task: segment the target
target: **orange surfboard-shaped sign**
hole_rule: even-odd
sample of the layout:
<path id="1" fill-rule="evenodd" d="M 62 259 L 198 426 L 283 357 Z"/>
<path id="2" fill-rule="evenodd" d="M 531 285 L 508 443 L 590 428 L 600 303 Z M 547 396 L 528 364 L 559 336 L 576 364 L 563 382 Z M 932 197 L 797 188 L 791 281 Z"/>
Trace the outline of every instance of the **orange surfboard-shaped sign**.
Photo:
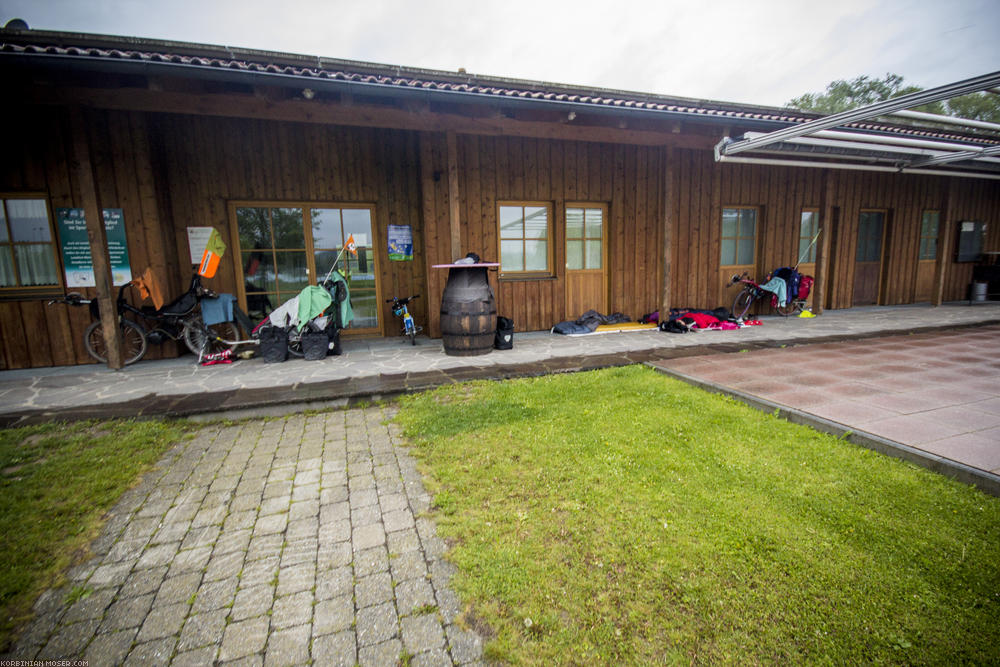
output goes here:
<path id="1" fill-rule="evenodd" d="M 226 246 L 222 239 L 217 229 L 213 229 L 208 241 L 202 257 L 198 273 L 205 278 L 213 278 L 217 272 L 221 259 L 225 252 Z"/>

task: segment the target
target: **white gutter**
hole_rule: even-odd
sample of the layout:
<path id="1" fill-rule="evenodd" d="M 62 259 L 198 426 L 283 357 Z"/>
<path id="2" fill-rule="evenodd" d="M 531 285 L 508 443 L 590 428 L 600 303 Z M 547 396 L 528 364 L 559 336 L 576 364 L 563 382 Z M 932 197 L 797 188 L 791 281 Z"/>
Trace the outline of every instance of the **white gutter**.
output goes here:
<path id="1" fill-rule="evenodd" d="M 718 158 L 719 162 L 744 164 L 820 168 L 898 173 L 979 178 L 995 180 L 1000 180 L 1000 174 L 989 174 L 970 172 L 939 170 L 917 169 L 836 163 L 830 163 L 796 160 L 739 157 L 722 155 Z"/>

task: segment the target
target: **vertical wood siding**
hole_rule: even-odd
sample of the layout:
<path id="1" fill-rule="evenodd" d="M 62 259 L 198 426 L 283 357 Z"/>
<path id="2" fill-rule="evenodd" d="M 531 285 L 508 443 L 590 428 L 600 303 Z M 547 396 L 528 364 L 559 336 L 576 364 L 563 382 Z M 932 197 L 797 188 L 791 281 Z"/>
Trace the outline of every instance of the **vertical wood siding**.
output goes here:
<path id="1" fill-rule="evenodd" d="M 148 265 L 157 270 L 166 293 L 174 297 L 185 289 L 191 274 L 186 227 L 211 225 L 219 230 L 229 249 L 215 278 L 204 283 L 217 291 L 235 293 L 236 240 L 231 238 L 227 204 L 229 200 L 325 201 L 374 204 L 380 281 L 386 296 L 418 293 L 424 289 L 423 235 L 416 135 L 411 132 L 159 114 L 89 111 L 85 114 L 103 208 L 123 208 L 133 275 L 139 275 Z M 9 137 L 0 174 L 0 191 L 47 193 L 53 217 L 56 208 L 80 206 L 80 195 L 72 167 L 68 118 L 64 110 L 45 108 L 15 116 L 8 112 L 4 119 L 21 130 Z M 81 336 L 91 321 L 87 309 L 45 305 L 45 300 L 0 301 L 0 369 L 90 363 Z M 388 262 L 385 236 L 388 224 L 407 224 L 413 227 L 415 257 L 413 262 Z M 178 355 L 178 346 L 170 343 L 162 346 L 150 346 L 146 359 Z M 380 303 L 384 334 L 394 334 L 396 325 L 386 305 Z M 426 305 L 418 300 L 412 309 L 418 322 L 427 323 Z M 94 289 L 84 289 L 85 296 L 94 296 Z"/>
<path id="2" fill-rule="evenodd" d="M 433 336 L 440 335 L 438 311 L 448 272 L 430 266 L 451 262 L 447 150 L 444 133 L 377 129 L 136 112 L 89 111 L 85 113 L 103 207 L 124 210 L 133 273 L 153 265 L 171 295 L 182 291 L 191 272 L 185 227 L 210 225 L 219 229 L 230 250 L 210 287 L 222 292 L 235 292 L 236 239 L 231 238 L 227 203 L 232 200 L 362 203 L 374 205 L 382 297 L 420 293 L 412 312 Z M 513 318 L 518 331 L 547 329 L 557 322 L 581 315 L 565 311 L 564 219 L 566 202 L 601 202 L 608 205 L 607 238 L 609 309 L 635 318 L 658 307 L 662 288 L 662 220 L 673 219 L 669 280 L 673 306 L 714 307 L 731 302 L 720 267 L 721 209 L 725 206 L 755 206 L 760 210 L 756 275 L 797 261 L 800 210 L 822 206 L 823 170 L 715 163 L 708 151 L 675 148 L 670 165 L 666 148 L 515 137 L 457 135 L 462 254 L 474 251 L 487 261 L 498 261 L 497 201 L 549 201 L 553 214 L 553 278 L 541 280 L 497 280 L 498 273 L 489 274 L 501 314 Z M 916 299 L 920 221 L 923 210 L 941 210 L 942 221 L 980 220 L 988 224 L 987 248 L 1000 250 L 1000 186 L 995 181 L 843 171 L 835 175 L 831 204 L 835 225 L 831 231 L 827 301 L 830 308 L 851 307 L 859 212 L 866 208 L 887 210 L 881 304 L 909 303 Z M 51 209 L 80 206 L 80 193 L 72 165 L 68 113 L 55 107 L 3 112 L 8 126 L 20 128 L 7 139 L 0 175 L 0 191 L 47 193 Z M 85 309 L 46 305 L 42 299 L 0 300 L 0 369 L 88 363 L 81 336 L 91 319 Z M 385 235 L 389 224 L 410 224 L 413 230 L 414 262 L 388 262 Z M 964 299 L 973 268 L 945 258 L 944 299 Z M 395 335 L 397 324 L 382 303 L 383 335 Z M 175 346 L 151 347 L 149 358 L 177 353 Z M 667 167 L 673 172 L 672 200 L 665 201 Z"/>
<path id="3" fill-rule="evenodd" d="M 175 263 L 186 268 L 188 260 L 186 226 L 212 226 L 219 230 L 229 249 L 211 286 L 215 291 L 236 293 L 237 239 L 232 237 L 228 216 L 228 201 L 265 201 L 359 203 L 373 204 L 378 277 L 384 298 L 420 293 L 424 285 L 424 238 L 419 187 L 419 162 L 416 136 L 409 132 L 371 128 L 351 128 L 251 120 L 237 120 L 175 115 L 155 115 L 150 118 L 150 134 L 156 144 L 173 222 Z M 387 229 L 389 225 L 411 225 L 414 241 L 414 261 L 390 263 L 387 252 Z M 379 303 L 383 335 L 394 335 L 397 325 L 387 304 Z M 411 308 L 417 323 L 427 323 L 426 305 L 419 299 Z"/>
<path id="4" fill-rule="evenodd" d="M 133 272 L 138 275 L 149 264 L 160 269 L 173 261 L 164 257 L 162 251 L 165 236 L 155 191 L 145 117 L 141 113 L 88 111 L 84 114 L 101 201 L 103 208 L 121 208 L 125 217 L 130 260 Z M 0 172 L 0 191 L 47 194 L 53 222 L 57 208 L 81 207 L 81 197 L 71 155 L 72 140 L 67 113 L 54 107 L 8 112 L 4 118 L 8 127 L 19 128 L 6 139 L 5 156 Z M 83 334 L 91 321 L 88 310 L 62 305 L 47 306 L 42 298 L 0 302 L 0 368 L 19 368 L 92 363 L 82 342 Z M 150 359 L 177 355 L 176 344 L 168 343 L 162 346 L 151 346 L 146 357 Z M 95 296 L 95 289 L 76 289 L 87 297 Z"/>
<path id="5" fill-rule="evenodd" d="M 600 202 L 608 204 L 607 237 L 610 287 L 609 310 L 623 312 L 634 318 L 656 308 L 660 282 L 659 244 L 662 194 L 661 163 L 658 149 L 597 143 L 557 141 L 527 138 L 459 135 L 458 153 L 462 254 L 473 251 L 485 261 L 499 261 L 497 201 L 538 201 L 552 204 L 552 278 L 498 280 L 495 272 L 490 275 L 500 314 L 512 318 L 518 331 L 548 329 L 559 321 L 578 318 L 581 313 L 565 312 L 565 206 L 567 202 Z M 431 240 L 447 237 L 447 187 L 440 175 L 446 172 L 444 136 L 425 132 L 421 136 L 421 156 L 433 162 L 423 170 L 424 210 L 428 242 L 428 265 L 453 261 L 446 246 Z M 428 304 L 436 312 L 447 275 L 445 270 L 428 269 Z M 431 332 L 440 333 L 434 317 Z"/>

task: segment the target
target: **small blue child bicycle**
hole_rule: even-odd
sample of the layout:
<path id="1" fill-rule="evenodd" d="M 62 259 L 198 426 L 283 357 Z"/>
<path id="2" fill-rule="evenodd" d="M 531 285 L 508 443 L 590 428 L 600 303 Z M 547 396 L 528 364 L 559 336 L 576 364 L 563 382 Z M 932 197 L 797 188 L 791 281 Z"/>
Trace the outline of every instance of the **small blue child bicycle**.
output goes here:
<path id="1" fill-rule="evenodd" d="M 411 344 L 415 345 L 415 336 L 422 331 L 422 327 L 416 326 L 412 315 L 408 312 L 407 304 L 420 296 L 418 295 L 402 298 L 395 297 L 386 300 L 386 303 L 391 303 L 393 315 L 402 318 L 402 335 L 409 337 Z"/>

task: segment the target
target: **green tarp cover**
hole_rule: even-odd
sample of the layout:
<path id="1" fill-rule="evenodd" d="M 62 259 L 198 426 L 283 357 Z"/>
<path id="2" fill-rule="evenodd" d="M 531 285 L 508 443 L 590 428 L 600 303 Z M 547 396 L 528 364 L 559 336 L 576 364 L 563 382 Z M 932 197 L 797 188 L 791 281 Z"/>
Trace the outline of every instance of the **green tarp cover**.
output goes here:
<path id="1" fill-rule="evenodd" d="M 323 313 L 324 310 L 332 304 L 332 299 L 329 293 L 323 287 L 311 285 L 303 289 L 298 296 L 298 321 L 297 328 L 300 332 L 311 319 Z"/>

